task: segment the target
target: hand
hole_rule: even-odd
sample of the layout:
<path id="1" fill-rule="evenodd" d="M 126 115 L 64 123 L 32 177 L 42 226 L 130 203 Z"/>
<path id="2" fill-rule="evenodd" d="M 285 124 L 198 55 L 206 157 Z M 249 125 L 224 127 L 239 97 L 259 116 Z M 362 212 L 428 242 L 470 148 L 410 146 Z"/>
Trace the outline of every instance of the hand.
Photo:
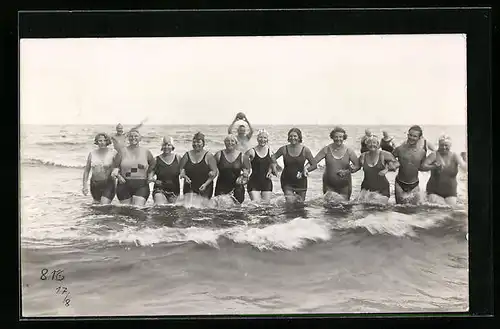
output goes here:
<path id="1" fill-rule="evenodd" d="M 302 172 L 297 172 L 296 178 L 299 179 L 303 178 L 302 177 Z"/>
<path id="2" fill-rule="evenodd" d="M 382 170 L 378 173 L 379 175 L 380 176 L 384 176 L 388 173 L 388 169 L 386 168 Z"/>
<path id="3" fill-rule="evenodd" d="M 441 162 L 437 161 L 435 162 L 434 163 L 434 169 L 439 171 L 440 170 L 441 170 L 443 166 Z"/>
<path id="4" fill-rule="evenodd" d="M 84 186 L 82 189 L 82 191 L 83 195 L 87 196 L 88 195 L 88 191 L 89 191 L 87 186 Z"/>
<path id="5" fill-rule="evenodd" d="M 119 183 L 123 184 L 127 182 L 126 181 L 123 177 L 124 176 L 118 175 L 117 178 Z"/>
<path id="6" fill-rule="evenodd" d="M 347 172 L 347 170 L 339 170 L 338 172 L 337 170 L 337 175 L 342 178 L 344 178 L 346 176 Z"/>
<path id="7" fill-rule="evenodd" d="M 149 177 L 148 180 L 149 183 L 156 183 L 157 182 L 153 177 Z"/>
<path id="8" fill-rule="evenodd" d="M 306 168 L 304 168 L 303 173 L 302 172 L 303 177 L 308 177 L 308 169 Z"/>
<path id="9" fill-rule="evenodd" d="M 203 191 L 207 188 L 207 184 L 206 183 L 202 184 L 199 188 L 199 191 L 201 192 L 205 192 Z"/>
<path id="10" fill-rule="evenodd" d="M 268 171 L 266 175 L 267 180 L 268 179 L 269 179 L 273 178 L 271 177 L 274 173 L 270 171 Z"/>
<path id="11" fill-rule="evenodd" d="M 185 183 L 189 184 L 190 186 L 191 182 L 191 181 L 189 177 L 185 175 L 183 175 L 182 178 L 184 178 Z"/>
<path id="12" fill-rule="evenodd" d="M 158 180 L 155 180 L 154 183 L 159 186 L 163 185 L 162 184 L 162 181 Z"/>

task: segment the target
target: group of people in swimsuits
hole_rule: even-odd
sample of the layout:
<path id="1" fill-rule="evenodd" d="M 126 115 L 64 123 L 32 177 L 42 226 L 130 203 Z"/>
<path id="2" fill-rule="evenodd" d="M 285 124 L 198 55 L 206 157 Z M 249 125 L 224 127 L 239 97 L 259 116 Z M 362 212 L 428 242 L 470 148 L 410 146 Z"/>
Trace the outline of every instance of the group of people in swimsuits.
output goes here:
<path id="1" fill-rule="evenodd" d="M 388 171 L 398 171 L 395 181 L 395 195 L 397 203 L 420 203 L 418 171 L 431 171 L 431 176 L 427 184 L 428 201 L 440 203 L 444 202 L 451 205 L 456 203 L 458 167 L 466 169 L 465 151 L 460 156 L 450 151 L 451 139 L 444 135 L 439 138 L 437 149 L 424 139 L 422 129 L 418 126 L 412 126 L 408 131 L 407 140 L 397 147 L 387 133 L 380 139 L 367 129 L 361 140 L 361 156 L 343 143 L 348 137 L 344 128 L 336 127 L 330 133 L 331 143 L 320 150 L 316 156 L 303 143 L 301 129 L 291 128 L 288 133 L 288 144 L 282 146 L 275 152 L 268 146 L 269 134 L 264 130 L 257 131 L 257 145 L 252 148 L 247 147 L 253 134 L 253 128 L 244 114 L 239 112 L 228 128 L 228 134 L 224 140 L 225 148 L 213 154 L 205 149 L 205 135 L 199 131 L 192 137 L 192 149 L 181 156 L 175 153 L 175 140 L 171 137 L 163 137 L 161 147 L 162 153 L 154 157 L 150 151 L 140 145 L 141 137 L 139 129 L 143 122 L 124 134 L 122 125 L 118 124 L 114 137 L 102 132 L 96 135 L 94 141 L 98 148 L 89 153 L 83 176 L 83 193 L 87 196 L 90 172 L 90 191 L 94 201 L 103 204 L 110 204 L 115 195 L 122 204 L 144 205 L 151 193 L 149 183 L 154 182 L 152 194 L 155 204 L 175 203 L 180 194 L 180 185 L 182 180 L 184 197 L 196 195 L 209 199 L 214 195 L 231 195 L 239 204 L 245 200 L 245 187 L 252 201 L 270 200 L 273 189 L 272 176 L 277 176 L 281 170 L 280 180 L 281 188 L 287 201 L 305 201 L 307 189 L 308 174 L 317 168 L 318 163 L 324 159 L 326 164 L 323 176 L 323 193 L 335 192 L 348 201 L 352 193 L 352 174 L 362 169 L 365 174 L 360 189 L 380 194 L 389 200 L 390 194 L 389 182 L 386 177 Z M 244 120 L 247 125 L 242 124 L 237 127 L 237 135 L 232 132 L 238 120 Z M 283 156 L 284 168 L 280 167 L 276 161 Z M 126 137 L 129 145 L 125 146 Z M 114 148 L 108 148 L 113 143 Z"/>

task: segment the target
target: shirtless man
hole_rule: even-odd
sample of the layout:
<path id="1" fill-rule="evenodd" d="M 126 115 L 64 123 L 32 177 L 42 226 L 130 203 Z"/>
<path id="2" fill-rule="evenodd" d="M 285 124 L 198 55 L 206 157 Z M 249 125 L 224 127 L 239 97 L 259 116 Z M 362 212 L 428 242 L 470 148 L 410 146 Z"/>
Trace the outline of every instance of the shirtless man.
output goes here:
<path id="1" fill-rule="evenodd" d="M 237 135 L 236 135 L 238 140 L 237 149 L 242 152 L 246 152 L 249 148 L 248 144 L 253 134 L 253 129 L 250 123 L 243 112 L 239 112 L 235 117 L 233 121 L 228 128 L 228 134 L 232 134 L 232 131 L 235 125 L 236 121 L 241 120 L 245 121 L 248 124 L 249 132 L 247 133 L 245 125 L 240 125 L 237 129 Z"/>
<path id="2" fill-rule="evenodd" d="M 114 147 L 116 151 L 118 151 L 122 148 L 125 147 L 125 142 L 128 135 L 130 131 L 126 133 L 124 133 L 124 129 L 122 124 L 119 123 L 116 127 L 116 134 L 110 136 Z M 142 121 L 137 125 L 130 129 L 131 130 L 138 130 L 143 125 L 146 120 L 145 118 L 143 121 Z"/>
<path id="3" fill-rule="evenodd" d="M 427 155 L 427 150 L 434 150 L 435 148 L 426 141 L 422 136 L 422 128 L 416 125 L 409 128 L 406 141 L 396 148 L 393 152 L 393 154 L 400 164 L 398 172 L 395 181 L 395 193 L 396 203 L 411 203 L 416 204 L 420 203 L 420 196 L 419 179 L 418 174 L 421 169 L 421 166 Z"/>

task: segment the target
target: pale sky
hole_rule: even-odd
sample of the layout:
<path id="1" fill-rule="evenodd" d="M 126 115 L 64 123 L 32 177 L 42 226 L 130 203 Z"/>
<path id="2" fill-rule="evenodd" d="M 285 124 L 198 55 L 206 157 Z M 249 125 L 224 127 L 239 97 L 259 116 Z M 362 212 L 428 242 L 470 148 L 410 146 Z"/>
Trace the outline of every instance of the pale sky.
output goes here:
<path id="1" fill-rule="evenodd" d="M 21 39 L 20 68 L 20 117 L 23 124 L 134 124 L 147 117 L 149 124 L 229 124 L 238 111 L 243 111 L 252 124 L 423 124 L 466 124 L 466 41 L 464 35 L 295 36 L 249 37 L 41 39 Z"/>

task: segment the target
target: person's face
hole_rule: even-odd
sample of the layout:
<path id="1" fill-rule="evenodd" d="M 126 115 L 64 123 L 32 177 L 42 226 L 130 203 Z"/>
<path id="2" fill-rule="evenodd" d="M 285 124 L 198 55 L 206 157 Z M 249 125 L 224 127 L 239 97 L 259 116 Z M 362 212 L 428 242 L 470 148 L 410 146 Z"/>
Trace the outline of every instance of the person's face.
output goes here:
<path id="1" fill-rule="evenodd" d="M 97 140 L 97 144 L 99 148 L 106 148 L 108 146 L 107 141 L 105 137 L 101 135 Z"/>
<path id="2" fill-rule="evenodd" d="M 288 137 L 288 140 L 292 145 L 300 143 L 299 142 L 299 137 L 297 133 L 295 132 L 291 132 Z"/>
<path id="3" fill-rule="evenodd" d="M 410 130 L 407 135 L 408 140 L 408 144 L 413 145 L 415 145 L 418 141 L 420 138 L 420 132 L 415 130 Z"/>
<path id="4" fill-rule="evenodd" d="M 365 129 L 365 135 L 368 136 L 372 136 L 372 134 L 371 130 L 367 129 L 366 131 Z"/>
<path id="5" fill-rule="evenodd" d="M 344 133 L 340 132 L 335 132 L 333 136 L 333 140 L 334 144 L 339 145 L 339 146 L 343 144 L 344 140 Z"/>
<path id="6" fill-rule="evenodd" d="M 236 147 L 237 144 L 235 140 L 233 139 L 225 139 L 224 142 L 227 151 L 233 151 Z"/>
<path id="7" fill-rule="evenodd" d="M 170 154 L 173 150 L 173 145 L 169 143 L 164 143 L 162 149 L 164 154 Z"/>
<path id="8" fill-rule="evenodd" d="M 373 152 L 379 149 L 379 143 L 376 141 L 372 140 L 368 140 L 366 143 L 366 145 L 369 151 Z"/>
<path id="9" fill-rule="evenodd" d="M 268 142 L 268 136 L 264 134 L 257 136 L 258 145 L 259 144 L 261 146 L 265 146 Z"/>
<path id="10" fill-rule="evenodd" d="M 239 126 L 241 127 L 238 127 L 237 131 L 238 135 L 242 136 L 246 134 L 246 128 L 243 126 Z"/>
<path id="11" fill-rule="evenodd" d="M 193 139 L 192 144 L 192 146 L 193 150 L 198 151 L 202 150 L 204 146 L 204 144 L 203 140 L 199 139 Z"/>
<path id="12" fill-rule="evenodd" d="M 140 134 L 138 132 L 132 131 L 129 135 L 129 137 L 128 137 L 130 145 L 138 145 L 140 141 Z"/>
<path id="13" fill-rule="evenodd" d="M 123 134 L 123 126 L 121 125 L 117 125 L 116 130 L 117 134 L 119 135 Z"/>
<path id="14" fill-rule="evenodd" d="M 444 153 L 448 153 L 450 151 L 452 143 L 448 140 L 443 140 L 445 141 L 439 141 L 438 148 L 440 152 Z"/>

